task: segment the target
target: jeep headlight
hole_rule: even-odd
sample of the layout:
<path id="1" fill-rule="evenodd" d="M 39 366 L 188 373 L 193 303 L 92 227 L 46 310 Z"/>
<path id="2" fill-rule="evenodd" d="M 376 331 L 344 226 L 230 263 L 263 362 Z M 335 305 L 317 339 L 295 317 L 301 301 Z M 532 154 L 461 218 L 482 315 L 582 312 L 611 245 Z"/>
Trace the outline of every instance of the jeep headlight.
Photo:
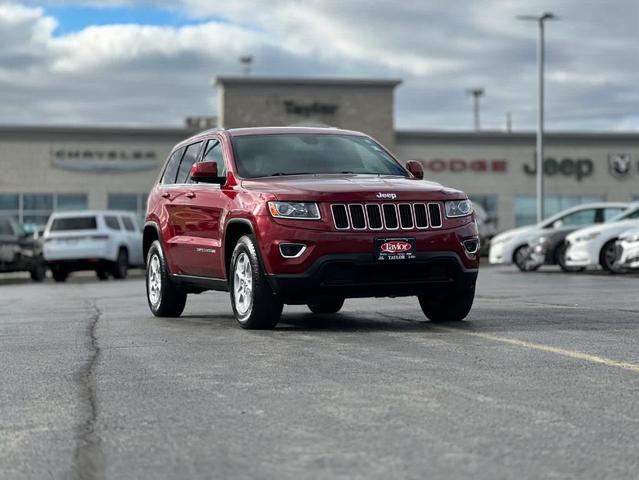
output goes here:
<path id="1" fill-rule="evenodd" d="M 577 242 L 584 242 L 592 240 L 598 237 L 601 233 L 602 232 L 593 232 L 591 233 L 579 236 L 576 237 L 574 241 Z"/>
<path id="2" fill-rule="evenodd" d="M 471 201 L 467 199 L 466 200 L 462 200 L 446 201 L 445 204 L 446 216 L 449 218 L 461 217 L 466 216 L 471 214 L 473 210 Z"/>
<path id="3" fill-rule="evenodd" d="M 321 218 L 318 206 L 316 203 L 299 202 L 284 202 L 274 201 L 268 203 L 269 210 L 272 217 L 276 218 L 297 219 L 319 220 Z"/>

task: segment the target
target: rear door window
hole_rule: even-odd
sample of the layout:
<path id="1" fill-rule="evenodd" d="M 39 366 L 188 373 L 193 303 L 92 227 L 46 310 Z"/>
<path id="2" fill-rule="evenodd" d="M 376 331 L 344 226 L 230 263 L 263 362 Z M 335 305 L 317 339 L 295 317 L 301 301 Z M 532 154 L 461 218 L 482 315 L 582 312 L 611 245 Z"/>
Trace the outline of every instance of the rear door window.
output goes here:
<path id="1" fill-rule="evenodd" d="M 177 177 L 176 183 L 181 184 L 187 183 L 187 181 L 189 178 L 192 165 L 196 162 L 202 144 L 201 140 L 200 142 L 195 143 L 188 146 L 182 160 Z"/>
<path id="2" fill-rule="evenodd" d="M 136 230 L 135 226 L 132 220 L 128 217 L 121 217 L 122 222 L 126 231 L 132 232 Z"/>
<path id="3" fill-rule="evenodd" d="M 104 217 L 105 223 L 109 229 L 114 230 L 121 230 L 121 227 L 119 222 L 116 216 L 112 216 L 108 215 Z"/>
<path id="4" fill-rule="evenodd" d="M 85 217 L 71 217 L 57 218 L 53 220 L 50 230 L 53 231 L 62 231 L 85 230 L 93 230 L 97 229 L 97 222 L 95 216 L 89 216 Z"/>
<path id="5" fill-rule="evenodd" d="M 176 178 L 182 156 L 184 152 L 184 146 L 174 152 L 170 157 L 167 163 L 161 182 L 163 184 L 171 184 L 175 183 Z"/>

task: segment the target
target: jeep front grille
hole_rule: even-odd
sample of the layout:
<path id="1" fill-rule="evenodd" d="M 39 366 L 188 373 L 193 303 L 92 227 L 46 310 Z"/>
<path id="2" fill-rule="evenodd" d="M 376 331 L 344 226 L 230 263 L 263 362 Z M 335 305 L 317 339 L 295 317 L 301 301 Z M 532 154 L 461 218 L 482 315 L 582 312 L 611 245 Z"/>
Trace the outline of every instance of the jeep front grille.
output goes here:
<path id="1" fill-rule="evenodd" d="M 435 228 L 441 228 L 442 224 L 441 208 L 439 203 L 387 203 L 379 204 L 375 203 L 367 204 L 331 204 L 331 210 L 335 228 L 339 230 L 405 230 Z"/>

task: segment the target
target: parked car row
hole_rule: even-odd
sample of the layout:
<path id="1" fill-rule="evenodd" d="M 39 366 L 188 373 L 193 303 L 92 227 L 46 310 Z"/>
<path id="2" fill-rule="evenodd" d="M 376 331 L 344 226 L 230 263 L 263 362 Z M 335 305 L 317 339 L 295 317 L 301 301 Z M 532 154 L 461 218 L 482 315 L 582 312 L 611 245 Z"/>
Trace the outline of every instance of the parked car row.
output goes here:
<path id="1" fill-rule="evenodd" d="M 559 265 L 561 269 L 567 272 L 576 272 L 599 267 L 611 273 L 619 273 L 629 270 L 639 268 L 639 203 L 596 203 L 583 205 L 566 210 L 536 225 L 510 230 L 495 236 L 490 242 L 489 260 L 491 264 L 514 264 L 522 271 L 535 271 L 543 265 Z"/>
<path id="2" fill-rule="evenodd" d="M 83 270 L 94 270 L 99 279 L 105 280 L 111 276 L 117 279 L 126 278 L 129 267 L 143 266 L 144 262 L 142 251 L 142 233 L 135 215 L 129 212 L 109 211 L 83 211 L 79 212 L 56 212 L 51 215 L 41 238 L 26 233 L 12 217 L 0 217 L 0 272 L 30 271 L 33 281 L 42 281 L 46 276 L 46 268 L 50 269 L 55 282 L 64 282 L 72 272 Z"/>

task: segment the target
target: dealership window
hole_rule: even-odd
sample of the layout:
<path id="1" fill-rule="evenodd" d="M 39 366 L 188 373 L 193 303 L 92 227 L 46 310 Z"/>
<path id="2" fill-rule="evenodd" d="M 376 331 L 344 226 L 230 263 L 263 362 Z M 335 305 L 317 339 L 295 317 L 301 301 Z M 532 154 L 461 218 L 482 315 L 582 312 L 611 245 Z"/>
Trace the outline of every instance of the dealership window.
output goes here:
<path id="1" fill-rule="evenodd" d="M 544 198 L 544 212 L 546 218 L 556 214 L 568 208 L 580 205 L 585 203 L 598 202 L 603 200 L 603 196 L 587 195 L 546 195 Z M 518 195 L 515 199 L 514 207 L 515 217 L 515 227 L 536 224 L 536 196 Z"/>
<path id="2" fill-rule="evenodd" d="M 14 217 L 28 231 L 34 231 L 43 228 L 52 212 L 58 210 L 83 210 L 87 208 L 88 200 L 88 195 L 81 193 L 0 193 L 0 215 L 6 215 Z"/>
<path id="3" fill-rule="evenodd" d="M 139 219 L 143 219 L 146 213 L 147 194 L 129 193 L 109 193 L 107 199 L 107 208 L 110 210 L 114 210 L 129 211 L 135 213 Z"/>

